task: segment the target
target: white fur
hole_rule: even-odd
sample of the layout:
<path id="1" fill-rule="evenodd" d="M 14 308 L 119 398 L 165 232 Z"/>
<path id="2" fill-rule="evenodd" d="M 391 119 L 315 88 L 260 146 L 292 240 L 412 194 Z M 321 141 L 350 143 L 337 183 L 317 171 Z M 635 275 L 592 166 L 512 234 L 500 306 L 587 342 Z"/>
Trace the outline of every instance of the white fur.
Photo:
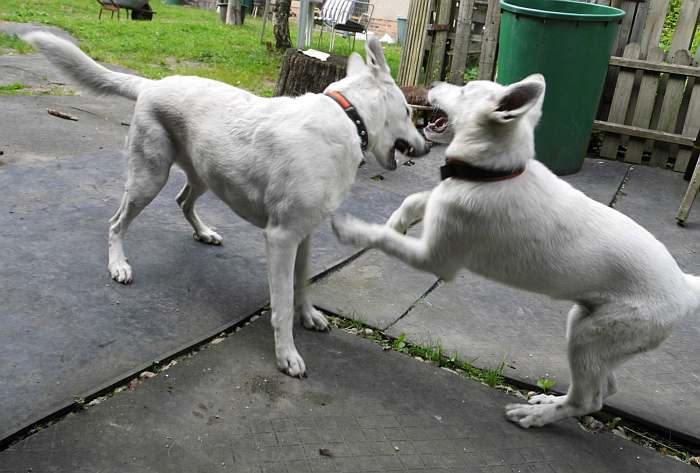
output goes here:
<path id="1" fill-rule="evenodd" d="M 132 282 L 132 271 L 124 252 L 123 239 L 129 224 L 160 191 L 166 182 L 172 165 L 177 164 L 187 174 L 188 182 L 176 198 L 194 231 L 195 240 L 220 245 L 222 238 L 199 219 L 194 209 L 195 200 L 209 189 L 230 206 L 234 212 L 265 231 L 272 313 L 278 367 L 291 376 L 305 375 L 305 364 L 294 346 L 292 330 L 295 307 L 306 329 L 329 330 L 329 325 L 324 316 L 313 307 L 306 294 L 309 235 L 348 195 L 363 155 L 355 125 L 332 99 L 322 94 L 309 94 L 296 98 L 262 98 L 223 83 L 201 78 L 175 76 L 153 81 L 110 71 L 98 65 L 72 44 L 48 33 L 32 33 L 24 38 L 77 81 L 98 92 L 120 95 L 137 100 L 126 146 L 128 169 L 126 188 L 118 212 L 112 217 L 109 232 L 109 270 L 115 280 L 124 283 Z M 369 150 L 386 169 L 396 169 L 395 144 L 401 139 L 418 155 L 427 153 L 427 145 L 411 122 L 409 109 L 403 95 L 392 79 L 380 45 L 376 40 L 367 43 L 367 64 L 355 53 L 349 60 L 347 77 L 328 87 L 344 94 L 357 109 L 368 130 Z"/>
<path id="2" fill-rule="evenodd" d="M 523 427 L 540 426 L 570 416 L 579 416 L 601 409 L 604 396 L 615 393 L 614 368 L 632 356 L 659 346 L 679 318 L 697 311 L 700 304 L 700 278 L 683 273 L 665 247 L 648 232 L 620 212 L 592 200 L 556 176 L 534 158 L 534 129 L 540 116 L 545 86 L 543 76 L 535 75 L 508 87 L 476 80 L 462 88 L 445 84 L 432 88 L 428 96 L 432 104 L 447 112 L 456 135 L 446 150 L 447 157 L 494 169 L 508 169 L 526 166 L 525 172 L 517 178 L 495 182 L 473 182 L 449 178 L 430 191 L 409 196 L 384 226 L 370 224 L 351 218 L 336 218 L 333 226 L 342 241 L 378 248 L 415 267 L 450 280 L 463 268 L 502 283 L 575 303 L 568 316 L 567 341 L 572 384 L 566 397 L 535 396 L 530 405 L 508 404 L 506 416 Z M 403 235 L 409 225 L 422 218 L 425 227 L 419 239 Z"/>

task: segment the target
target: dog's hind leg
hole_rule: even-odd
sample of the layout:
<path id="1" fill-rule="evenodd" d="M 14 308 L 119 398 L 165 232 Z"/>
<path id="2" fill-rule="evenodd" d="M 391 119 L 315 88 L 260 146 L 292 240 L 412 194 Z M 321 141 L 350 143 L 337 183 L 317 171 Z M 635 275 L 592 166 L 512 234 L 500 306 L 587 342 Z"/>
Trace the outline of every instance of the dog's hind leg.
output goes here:
<path id="1" fill-rule="evenodd" d="M 208 226 L 202 222 L 195 210 L 195 203 L 198 198 L 206 192 L 207 188 L 198 178 L 194 178 L 188 174 L 188 181 L 177 196 L 176 201 L 181 208 L 186 219 L 194 229 L 193 238 L 199 242 L 215 245 L 219 245 L 223 242 L 223 238 Z"/>
<path id="2" fill-rule="evenodd" d="M 152 127 L 147 138 L 138 141 L 138 144 L 129 146 L 127 164 L 128 168 L 125 189 L 119 209 L 110 220 L 109 234 L 108 238 L 109 256 L 108 268 L 112 278 L 120 283 L 129 284 L 132 280 L 132 271 L 124 252 L 123 240 L 129 226 L 135 217 L 155 198 L 167 181 L 172 163 L 172 159 L 166 152 L 169 147 L 165 133 L 162 133 L 162 139 L 158 139 Z"/>
<path id="3" fill-rule="evenodd" d="M 278 368 L 290 376 L 301 377 L 305 375 L 305 365 L 295 346 L 293 338 L 294 306 L 294 268 L 297 249 L 300 243 L 299 239 L 290 231 L 279 226 L 268 226 L 265 231 L 268 266 L 268 272 L 271 300 L 271 321 L 274 331 L 276 357 Z"/>
<path id="4" fill-rule="evenodd" d="M 585 317 L 589 316 L 590 312 L 576 303 L 568 313 L 566 335 L 566 340 L 570 341 L 574 331 L 579 322 Z M 547 404 L 560 403 L 566 401 L 567 395 L 536 394 L 528 399 L 529 404 Z M 607 376 L 603 390 L 603 399 L 611 396 L 617 392 L 616 382 L 614 374 L 610 371 Z"/>
<path id="5" fill-rule="evenodd" d="M 300 316 L 302 325 L 309 330 L 330 331 L 330 325 L 324 315 L 313 306 L 308 297 L 307 291 L 308 279 L 308 259 L 310 243 L 310 237 L 306 237 L 298 246 L 295 264 L 295 310 Z"/>
<path id="6" fill-rule="evenodd" d="M 604 395 L 610 395 L 616 390 L 613 369 L 634 355 L 656 347 L 668 334 L 670 328 L 656 324 L 653 310 L 643 307 L 631 307 L 618 304 L 609 304 L 590 311 L 579 305 L 575 306 L 570 317 L 568 336 L 568 354 L 571 373 L 571 384 L 566 396 L 548 404 L 525 405 L 513 404 L 506 406 L 506 416 L 523 427 L 540 426 L 568 417 L 585 415 L 602 409 Z"/>

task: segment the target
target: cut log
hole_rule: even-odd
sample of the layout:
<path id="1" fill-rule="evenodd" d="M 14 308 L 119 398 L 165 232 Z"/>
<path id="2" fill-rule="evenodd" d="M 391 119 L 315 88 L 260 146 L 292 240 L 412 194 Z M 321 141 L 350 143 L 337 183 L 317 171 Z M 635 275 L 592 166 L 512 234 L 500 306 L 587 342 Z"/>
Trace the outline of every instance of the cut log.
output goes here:
<path id="1" fill-rule="evenodd" d="M 346 73 L 347 56 L 331 55 L 324 61 L 306 55 L 294 48 L 286 50 L 276 88 L 276 96 L 298 96 L 307 93 L 322 93 L 328 85 L 345 77 Z"/>

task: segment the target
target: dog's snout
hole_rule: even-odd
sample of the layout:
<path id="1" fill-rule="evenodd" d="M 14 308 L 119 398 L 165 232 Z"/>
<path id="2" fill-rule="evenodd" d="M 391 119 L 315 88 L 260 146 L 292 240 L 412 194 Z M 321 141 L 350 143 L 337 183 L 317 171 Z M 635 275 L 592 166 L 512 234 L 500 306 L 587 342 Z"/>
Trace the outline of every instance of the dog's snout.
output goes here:
<path id="1" fill-rule="evenodd" d="M 398 139 L 395 144 L 395 148 L 403 154 L 410 157 L 420 157 L 426 155 L 430 150 L 430 143 L 422 139 L 418 146 L 413 146 L 407 141 L 402 139 Z"/>
<path id="2" fill-rule="evenodd" d="M 431 143 L 427 141 L 423 141 L 419 147 L 412 147 L 409 156 L 414 157 L 420 157 L 425 155 L 429 153 L 431 148 Z"/>

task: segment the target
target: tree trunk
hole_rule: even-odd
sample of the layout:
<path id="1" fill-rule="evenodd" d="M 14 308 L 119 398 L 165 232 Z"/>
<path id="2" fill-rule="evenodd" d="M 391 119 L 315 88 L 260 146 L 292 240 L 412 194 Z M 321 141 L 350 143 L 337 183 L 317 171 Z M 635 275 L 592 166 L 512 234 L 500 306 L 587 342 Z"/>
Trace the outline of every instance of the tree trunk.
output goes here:
<path id="1" fill-rule="evenodd" d="M 289 48 L 286 52 L 281 68 L 276 90 L 276 95 L 296 96 L 308 93 L 322 93 L 328 85 L 345 77 L 346 71 L 347 57 L 343 56 L 331 55 L 325 62 L 306 55 L 294 48 Z"/>
<path id="2" fill-rule="evenodd" d="M 289 28 L 289 20 L 291 5 L 291 0 L 277 0 L 274 11 L 274 22 L 273 31 L 275 38 L 275 45 L 278 50 L 284 50 L 292 46 Z"/>
<path id="3" fill-rule="evenodd" d="M 242 25 L 243 23 L 241 15 L 241 7 L 240 0 L 228 0 L 228 5 L 226 13 L 226 25 Z"/>

